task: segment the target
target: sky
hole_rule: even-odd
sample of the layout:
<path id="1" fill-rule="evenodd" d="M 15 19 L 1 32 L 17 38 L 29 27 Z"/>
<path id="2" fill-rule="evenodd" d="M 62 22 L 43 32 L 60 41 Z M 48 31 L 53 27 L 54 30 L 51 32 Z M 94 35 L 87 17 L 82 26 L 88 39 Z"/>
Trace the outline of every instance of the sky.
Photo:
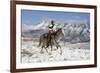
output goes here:
<path id="1" fill-rule="evenodd" d="M 49 11 L 35 10 L 21 10 L 21 20 L 22 24 L 32 25 L 30 24 L 34 25 L 41 22 L 41 21 L 46 20 L 54 19 L 58 21 L 62 20 L 66 21 L 67 20 L 82 21 L 85 21 L 89 23 L 90 19 L 90 13 L 75 12 L 64 12 L 58 11 L 60 12 L 56 11 Z"/>

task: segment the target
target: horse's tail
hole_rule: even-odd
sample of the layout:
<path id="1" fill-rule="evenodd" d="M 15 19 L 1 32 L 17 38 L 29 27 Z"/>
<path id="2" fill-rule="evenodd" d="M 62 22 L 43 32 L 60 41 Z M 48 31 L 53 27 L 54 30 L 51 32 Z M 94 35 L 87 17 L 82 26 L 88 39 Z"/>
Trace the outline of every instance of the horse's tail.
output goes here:
<path id="1" fill-rule="evenodd" d="M 40 47 L 42 39 L 41 40 L 41 36 L 40 35 L 39 43 L 38 47 Z"/>

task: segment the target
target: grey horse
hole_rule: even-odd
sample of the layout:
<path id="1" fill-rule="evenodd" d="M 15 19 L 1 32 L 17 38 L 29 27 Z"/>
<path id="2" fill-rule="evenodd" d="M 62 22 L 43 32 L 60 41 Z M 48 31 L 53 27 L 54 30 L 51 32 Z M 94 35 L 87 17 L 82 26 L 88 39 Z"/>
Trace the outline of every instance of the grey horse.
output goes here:
<path id="1" fill-rule="evenodd" d="M 56 45 L 56 49 L 60 48 L 60 54 L 62 54 L 62 50 L 60 45 L 59 44 L 60 40 L 64 37 L 64 29 L 63 28 L 59 28 L 56 32 L 51 35 L 51 37 L 52 37 L 50 42 L 48 44 L 50 45 L 47 45 L 47 41 L 48 35 L 47 37 L 48 33 L 45 33 L 40 36 L 39 45 L 37 46 L 41 46 L 41 51 L 40 52 L 44 51 L 43 50 L 43 47 L 47 52 L 48 53 L 49 53 L 48 50 L 49 47 L 51 47 L 51 52 L 54 45 L 55 47 Z"/>

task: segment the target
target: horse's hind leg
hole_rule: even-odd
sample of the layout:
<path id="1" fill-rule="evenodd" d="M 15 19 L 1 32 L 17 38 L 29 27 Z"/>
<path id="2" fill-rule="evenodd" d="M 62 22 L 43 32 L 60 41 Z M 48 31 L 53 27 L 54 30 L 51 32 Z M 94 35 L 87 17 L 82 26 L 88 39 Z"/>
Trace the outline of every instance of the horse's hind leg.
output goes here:
<path id="1" fill-rule="evenodd" d="M 42 44 L 42 48 L 40 52 L 41 53 L 43 53 L 43 48 L 45 48 L 44 41 Z"/>

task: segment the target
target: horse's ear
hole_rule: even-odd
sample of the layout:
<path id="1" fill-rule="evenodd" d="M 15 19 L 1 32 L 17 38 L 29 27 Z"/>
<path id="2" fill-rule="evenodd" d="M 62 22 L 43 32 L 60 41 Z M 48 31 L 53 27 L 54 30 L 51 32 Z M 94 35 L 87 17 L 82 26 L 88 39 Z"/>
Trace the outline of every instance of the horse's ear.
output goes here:
<path id="1" fill-rule="evenodd" d="M 64 24 L 61 24 L 61 28 L 64 28 Z"/>
<path id="2" fill-rule="evenodd" d="M 65 28 L 67 24 L 68 26 L 68 23 L 65 23 L 64 26 Z"/>

